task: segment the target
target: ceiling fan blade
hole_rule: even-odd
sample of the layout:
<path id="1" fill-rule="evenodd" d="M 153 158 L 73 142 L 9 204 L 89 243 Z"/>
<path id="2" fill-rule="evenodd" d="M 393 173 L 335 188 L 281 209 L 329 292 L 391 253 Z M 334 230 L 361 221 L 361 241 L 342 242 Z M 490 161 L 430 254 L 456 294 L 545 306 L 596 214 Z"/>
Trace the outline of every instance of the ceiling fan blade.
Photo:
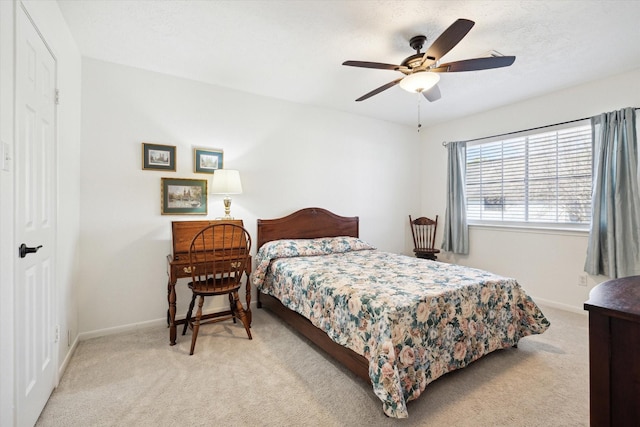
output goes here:
<path id="1" fill-rule="evenodd" d="M 396 70 L 400 68 L 400 65 L 396 65 L 383 63 L 374 62 L 358 61 L 354 61 L 348 60 L 350 61 L 345 61 L 342 65 L 367 68 L 380 69 Z"/>
<path id="2" fill-rule="evenodd" d="M 500 56 L 496 57 L 476 58 L 442 64 L 438 67 L 429 70 L 433 72 L 453 72 L 472 71 L 505 67 L 512 65 L 517 57 L 514 56 Z"/>
<path id="3" fill-rule="evenodd" d="M 382 86 L 360 97 L 360 98 L 356 99 L 356 102 L 362 101 L 367 99 L 385 90 L 394 86 L 400 82 L 403 78 L 403 77 L 397 79 Z"/>
<path id="4" fill-rule="evenodd" d="M 475 22 L 467 19 L 458 19 L 441 34 L 431 45 L 425 53 L 423 57 L 423 64 L 429 60 L 433 62 L 437 61 L 447 53 L 461 41 L 471 29 L 474 26 Z"/>
<path id="5" fill-rule="evenodd" d="M 422 92 L 423 95 L 428 101 L 433 102 L 441 98 L 441 93 L 437 84 L 430 89 Z"/>

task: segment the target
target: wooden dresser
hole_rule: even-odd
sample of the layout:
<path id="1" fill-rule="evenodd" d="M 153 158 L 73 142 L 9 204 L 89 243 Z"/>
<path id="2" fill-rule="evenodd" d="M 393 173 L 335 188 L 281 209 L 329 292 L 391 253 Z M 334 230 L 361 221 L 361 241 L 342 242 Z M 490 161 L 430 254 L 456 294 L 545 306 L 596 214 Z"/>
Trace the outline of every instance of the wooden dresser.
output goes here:
<path id="1" fill-rule="evenodd" d="M 593 288 L 584 307 L 589 313 L 590 400 L 590 426 L 640 426 L 640 275 L 610 280 Z"/>

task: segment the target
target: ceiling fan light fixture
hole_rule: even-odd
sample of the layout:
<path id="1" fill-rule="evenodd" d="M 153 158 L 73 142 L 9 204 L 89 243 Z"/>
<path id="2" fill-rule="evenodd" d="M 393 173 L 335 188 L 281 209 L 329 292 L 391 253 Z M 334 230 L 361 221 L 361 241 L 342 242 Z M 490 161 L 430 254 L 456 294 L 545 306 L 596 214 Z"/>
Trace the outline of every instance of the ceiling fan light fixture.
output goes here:
<path id="1" fill-rule="evenodd" d="M 401 88 L 409 92 L 413 93 L 418 92 L 418 93 L 429 90 L 439 82 L 440 77 L 437 73 L 425 71 L 421 71 L 408 75 L 401 80 L 399 84 Z"/>

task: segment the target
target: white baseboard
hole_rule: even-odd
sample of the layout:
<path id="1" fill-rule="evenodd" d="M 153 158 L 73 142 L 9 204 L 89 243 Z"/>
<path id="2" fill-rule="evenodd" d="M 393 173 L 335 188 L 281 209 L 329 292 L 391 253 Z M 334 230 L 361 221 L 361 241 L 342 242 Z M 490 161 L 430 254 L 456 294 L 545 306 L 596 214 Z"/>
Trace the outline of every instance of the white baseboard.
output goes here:
<path id="1" fill-rule="evenodd" d="M 95 330 L 91 331 L 83 332 L 78 335 L 78 339 L 81 341 L 93 338 L 121 333 L 128 332 L 145 328 L 164 325 L 165 327 L 167 323 L 166 317 L 162 318 L 141 322 L 118 326 L 114 327 Z"/>
<path id="2" fill-rule="evenodd" d="M 58 375 L 56 383 L 56 387 L 65 372 L 70 361 L 77 347 L 79 340 L 79 336 L 77 336 L 70 347 L 67 353 L 63 362 L 59 367 L 58 371 Z"/>
<path id="3" fill-rule="evenodd" d="M 67 355 L 63 364 L 60 369 L 60 378 L 66 367 L 68 361 L 75 350 L 77 346 L 77 342 L 93 338 L 132 331 L 145 328 L 152 327 L 166 326 L 166 317 L 157 319 L 107 328 L 83 332 L 79 334 Z M 536 303 L 571 312 L 584 315 L 589 314 L 581 308 L 580 308 L 540 298 L 533 297 Z M 252 300 L 251 307 L 252 310 L 257 309 L 257 303 Z M 218 308 L 210 312 L 214 312 L 225 308 Z"/>
<path id="4" fill-rule="evenodd" d="M 167 321 L 166 317 L 157 319 L 124 325 L 90 331 L 83 332 L 78 335 L 77 340 L 81 341 L 93 338 L 115 334 L 128 332 L 150 327 L 155 327 L 162 326 L 167 327 Z M 228 306 L 226 307 L 218 307 L 208 311 L 204 311 L 204 314 L 208 314 L 227 309 L 228 311 Z M 257 303 L 253 301 L 251 303 L 251 310 L 257 310 Z"/>
<path id="5" fill-rule="evenodd" d="M 533 300 L 537 303 L 566 311 L 572 312 L 577 314 L 588 315 L 587 311 L 580 307 L 576 307 L 565 304 L 560 303 L 542 298 L 532 297 Z"/>

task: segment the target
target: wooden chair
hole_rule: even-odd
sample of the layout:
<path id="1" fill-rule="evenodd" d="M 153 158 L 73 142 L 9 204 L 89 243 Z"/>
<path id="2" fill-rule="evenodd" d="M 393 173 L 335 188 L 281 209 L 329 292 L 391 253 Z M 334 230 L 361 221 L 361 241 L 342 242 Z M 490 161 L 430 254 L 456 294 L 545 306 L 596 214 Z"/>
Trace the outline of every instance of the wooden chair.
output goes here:
<path id="1" fill-rule="evenodd" d="M 243 324 L 249 339 L 252 339 L 249 320 L 240 300 L 238 292 L 241 286 L 241 280 L 246 271 L 251 245 L 251 239 L 246 229 L 239 225 L 227 223 L 208 225 L 197 233 L 192 240 L 189 251 L 189 267 L 192 280 L 188 285 L 193 294 L 183 331 L 184 336 L 188 327 L 193 329 L 190 355 L 193 354 L 200 325 L 232 319 L 235 323 L 238 318 Z M 205 296 L 228 295 L 231 310 L 204 316 L 207 320 L 203 321 L 202 310 Z M 195 318 L 191 318 L 197 296 L 199 300 Z"/>
<path id="2" fill-rule="evenodd" d="M 440 250 L 435 248 L 435 241 L 438 217 L 437 214 L 434 221 L 426 217 L 420 217 L 414 220 L 413 221 L 410 214 L 409 218 L 414 244 L 414 252 L 416 257 L 425 259 L 436 260 L 437 258 L 436 254 L 440 252 Z"/>

